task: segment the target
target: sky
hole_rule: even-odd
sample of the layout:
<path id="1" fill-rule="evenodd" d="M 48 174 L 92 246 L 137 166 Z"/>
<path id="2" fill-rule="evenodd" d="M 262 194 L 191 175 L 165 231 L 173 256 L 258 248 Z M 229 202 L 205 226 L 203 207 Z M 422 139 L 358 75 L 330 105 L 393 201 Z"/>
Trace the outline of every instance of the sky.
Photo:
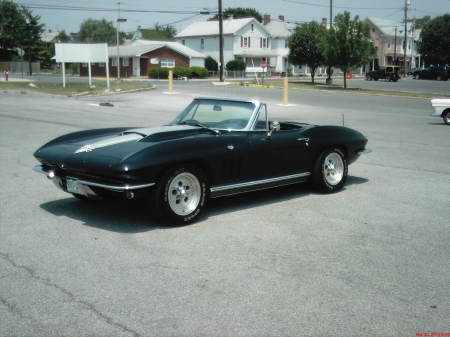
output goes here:
<path id="1" fill-rule="evenodd" d="M 28 7 L 32 10 L 33 15 L 41 15 L 40 23 L 45 25 L 45 30 L 60 31 L 65 30 L 66 33 L 75 33 L 79 31 L 80 25 L 85 19 L 91 19 L 113 21 L 115 26 L 120 11 L 120 17 L 128 21 L 120 23 L 120 30 L 127 33 L 136 31 L 137 27 L 146 28 L 153 28 L 155 24 L 164 25 L 172 25 L 178 33 L 194 22 L 207 21 L 212 15 L 199 14 L 205 11 L 218 12 L 219 0 L 120 0 L 120 6 L 118 1 L 100 0 L 13 0 L 14 3 Z M 330 21 L 330 3 L 332 7 L 332 15 L 334 21 L 334 16 L 345 11 L 350 12 L 352 18 L 358 14 L 360 21 L 370 17 L 394 20 L 401 22 L 404 18 L 405 1 L 409 2 L 407 14 L 408 18 L 421 18 L 428 15 L 433 18 L 437 16 L 450 13 L 450 0 L 305 0 L 222 0 L 222 6 L 223 10 L 236 7 L 253 8 L 263 15 L 268 13 L 273 20 L 280 15 L 284 16 L 285 21 L 298 23 L 314 21 L 321 22 L 323 17 Z"/>

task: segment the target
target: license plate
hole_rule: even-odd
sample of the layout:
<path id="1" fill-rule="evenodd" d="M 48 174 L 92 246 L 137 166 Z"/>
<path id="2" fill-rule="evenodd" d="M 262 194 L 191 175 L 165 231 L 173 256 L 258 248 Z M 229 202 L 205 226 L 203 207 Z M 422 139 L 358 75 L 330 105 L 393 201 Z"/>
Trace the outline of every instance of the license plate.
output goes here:
<path id="1" fill-rule="evenodd" d="M 77 179 L 67 177 L 66 180 L 67 191 L 70 193 L 83 194 L 78 187 L 77 180 Z"/>

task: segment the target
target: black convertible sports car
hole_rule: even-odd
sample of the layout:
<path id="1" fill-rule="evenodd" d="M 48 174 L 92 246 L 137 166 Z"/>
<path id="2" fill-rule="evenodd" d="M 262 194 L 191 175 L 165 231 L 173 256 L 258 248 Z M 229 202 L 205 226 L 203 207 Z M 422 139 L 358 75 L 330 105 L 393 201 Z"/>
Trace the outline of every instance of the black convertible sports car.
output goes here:
<path id="1" fill-rule="evenodd" d="M 175 224 L 192 221 L 199 216 L 205 207 L 208 199 L 284 185 L 309 181 L 316 190 L 324 192 L 336 192 L 342 188 L 347 178 L 348 165 L 356 161 L 361 154 L 371 152 L 365 148 L 367 140 L 361 133 L 345 127 L 335 126 L 321 126 L 292 122 L 271 121 L 268 116 L 267 104 L 257 101 L 215 98 L 197 98 L 179 114 L 171 124 L 156 128 L 135 128 L 131 127 L 100 129 L 76 132 L 54 139 L 37 150 L 34 155 L 41 165 L 34 167 L 35 171 L 45 174 L 59 188 L 82 200 L 102 200 L 110 197 L 127 198 L 146 198 L 148 207 L 159 220 L 168 224 Z"/>

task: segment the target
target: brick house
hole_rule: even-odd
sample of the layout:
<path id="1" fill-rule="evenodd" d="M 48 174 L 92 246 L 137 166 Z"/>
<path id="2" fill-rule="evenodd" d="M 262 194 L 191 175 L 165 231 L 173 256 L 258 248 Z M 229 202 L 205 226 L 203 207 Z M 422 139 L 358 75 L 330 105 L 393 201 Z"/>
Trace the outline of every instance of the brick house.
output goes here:
<path id="1" fill-rule="evenodd" d="M 175 42 L 137 40 L 128 45 L 123 45 L 119 46 L 120 74 L 121 78 L 145 76 L 143 77 L 148 77 L 148 70 L 153 67 L 163 67 L 167 68 L 182 67 L 191 67 L 196 66 L 201 67 L 205 67 L 205 56 L 187 47 Z M 112 47 L 108 47 L 109 65 L 109 73 L 110 77 L 117 77 L 117 46 Z M 91 63 L 91 72 L 92 76 L 98 76 L 102 77 L 106 76 L 106 63 Z M 88 64 L 83 62 L 80 66 L 80 76 L 88 76 Z M 161 62 L 157 64 L 151 63 L 151 59 L 157 59 Z"/>

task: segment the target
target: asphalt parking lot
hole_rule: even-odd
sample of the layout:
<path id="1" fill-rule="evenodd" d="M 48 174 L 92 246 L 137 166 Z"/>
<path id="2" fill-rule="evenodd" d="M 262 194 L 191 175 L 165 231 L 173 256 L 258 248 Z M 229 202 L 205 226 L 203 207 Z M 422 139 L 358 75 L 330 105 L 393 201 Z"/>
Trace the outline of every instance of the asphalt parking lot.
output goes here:
<path id="1" fill-rule="evenodd" d="M 0 336 L 318 336 L 415 336 L 436 333 L 449 337 L 450 287 L 448 210 L 450 206 L 450 127 L 439 118 L 430 117 L 431 107 L 429 100 L 313 92 L 289 91 L 289 106 L 282 106 L 282 91 L 246 88 L 192 87 L 185 85 L 169 96 L 163 89 L 105 97 L 67 98 L 11 92 L 0 92 L 1 197 L 0 202 Z M 188 226 L 169 228 L 154 222 L 142 203 L 114 203 L 86 204 L 56 189 L 52 183 L 31 169 L 37 164 L 32 154 L 39 146 L 59 135 L 82 129 L 119 126 L 159 126 L 168 122 L 198 94 L 267 100 L 271 118 L 306 121 L 318 124 L 344 124 L 368 136 L 371 152 L 349 167 L 349 178 L 343 191 L 330 195 L 317 194 L 302 184 L 211 200 L 207 211 L 199 221 Z M 106 99 L 112 101 L 114 107 L 97 106 Z"/>

